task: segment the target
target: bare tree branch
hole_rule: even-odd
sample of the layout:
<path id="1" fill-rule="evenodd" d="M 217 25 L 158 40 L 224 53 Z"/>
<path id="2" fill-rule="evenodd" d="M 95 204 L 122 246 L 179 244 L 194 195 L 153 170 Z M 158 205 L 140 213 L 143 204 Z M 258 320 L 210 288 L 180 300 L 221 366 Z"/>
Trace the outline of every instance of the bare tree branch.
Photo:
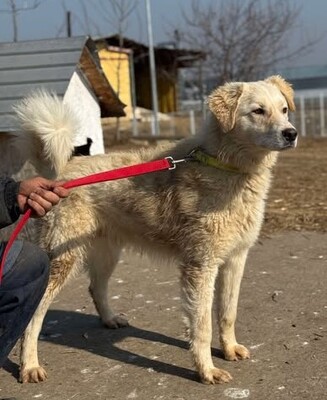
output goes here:
<path id="1" fill-rule="evenodd" d="M 30 6 L 17 7 L 16 2 L 15 0 L 7 0 L 8 6 L 8 8 L 4 9 L 0 9 L 0 13 L 12 13 L 12 7 L 13 3 L 16 11 L 17 12 L 26 11 L 35 9 L 36 8 L 41 4 L 43 0 L 34 0 L 31 4 Z"/>
<path id="2" fill-rule="evenodd" d="M 295 2 L 280 0 L 270 0 L 264 3 L 259 0 L 223 0 L 219 2 L 215 1 L 205 4 L 198 0 L 193 0 L 188 10 L 183 9 L 182 12 L 185 28 L 175 27 L 183 44 L 197 48 L 204 49 L 207 53 L 207 65 L 216 77 L 218 84 L 227 80 L 253 80 L 259 77 L 266 71 L 273 68 L 277 63 L 292 59 L 309 51 L 322 38 L 314 38 L 308 39 L 295 48 L 289 50 L 288 43 L 288 37 L 296 29 L 301 9 Z"/>
<path id="3" fill-rule="evenodd" d="M 13 30 L 13 41 L 17 43 L 18 37 L 18 25 L 17 18 L 20 13 L 26 11 L 30 11 L 35 9 L 45 0 L 33 0 L 29 6 L 26 5 L 26 4 L 22 7 L 17 6 L 17 4 L 16 0 L 7 0 L 8 7 L 5 9 L 0 9 L 0 13 L 4 13 L 11 14 L 12 18 Z"/>
<path id="4" fill-rule="evenodd" d="M 108 22 L 111 28 L 115 29 L 118 35 L 121 36 L 123 32 L 126 32 L 128 19 L 132 13 L 136 8 L 138 4 L 136 0 L 100 0 L 99 5 L 99 13 L 106 22 Z"/>

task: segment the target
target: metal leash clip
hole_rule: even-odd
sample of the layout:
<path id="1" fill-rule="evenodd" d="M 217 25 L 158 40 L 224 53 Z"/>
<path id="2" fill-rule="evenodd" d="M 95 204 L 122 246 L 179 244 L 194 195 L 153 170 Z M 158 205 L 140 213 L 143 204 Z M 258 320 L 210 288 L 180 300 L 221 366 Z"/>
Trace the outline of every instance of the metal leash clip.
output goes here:
<path id="1" fill-rule="evenodd" d="M 176 160 L 174 160 L 172 156 L 165 157 L 165 159 L 169 162 L 171 166 L 168 170 L 172 170 L 176 169 L 176 164 L 182 163 L 190 161 L 195 161 L 194 156 L 193 158 L 194 153 L 199 149 L 195 148 L 197 149 L 194 149 L 184 158 Z"/>
<path id="2" fill-rule="evenodd" d="M 169 170 L 173 170 L 176 169 L 176 164 L 182 163 L 187 161 L 187 159 L 185 158 L 177 160 L 174 160 L 172 156 L 169 156 L 164 158 L 170 163 L 171 166 L 167 169 Z"/>

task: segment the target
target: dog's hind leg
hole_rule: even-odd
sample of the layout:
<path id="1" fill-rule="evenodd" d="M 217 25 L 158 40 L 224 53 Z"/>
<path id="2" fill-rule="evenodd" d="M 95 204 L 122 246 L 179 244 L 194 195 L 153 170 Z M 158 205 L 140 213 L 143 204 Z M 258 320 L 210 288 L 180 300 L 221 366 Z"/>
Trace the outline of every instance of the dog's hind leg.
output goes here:
<path id="1" fill-rule="evenodd" d="M 38 337 L 41 330 L 45 315 L 57 291 L 53 290 L 53 285 L 50 283 L 39 305 L 22 338 L 21 349 L 20 381 L 23 383 L 29 383 L 27 382 L 35 383 L 46 380 L 47 374 L 44 368 L 40 366 L 38 359 Z"/>
<path id="2" fill-rule="evenodd" d="M 87 253 L 90 243 L 94 237 L 96 230 L 96 218 L 92 211 L 87 205 L 87 193 L 81 189 L 79 192 L 74 192 L 57 207 L 43 219 L 41 228 L 39 232 L 39 240 L 41 247 L 45 249 L 49 254 L 51 259 L 49 283 L 45 293 L 33 318 L 26 329 L 22 342 L 21 355 L 21 363 L 20 380 L 23 382 L 39 382 L 45 380 L 47 376 L 45 371 L 39 364 L 37 350 L 37 343 L 44 317 L 52 301 L 71 276 L 78 272 L 85 264 Z M 70 212 L 73 208 L 74 213 Z"/>
<path id="3" fill-rule="evenodd" d="M 250 354 L 247 348 L 237 342 L 235 334 L 235 324 L 237 312 L 237 308 L 240 286 L 243 274 L 246 259 L 248 251 L 246 250 L 239 253 L 231 255 L 228 261 L 220 268 L 217 283 L 217 298 L 218 320 L 220 335 L 220 341 L 224 355 L 227 360 L 237 360 L 250 358 Z"/>
<path id="4" fill-rule="evenodd" d="M 195 366 L 203 383 L 212 384 L 230 381 L 232 379 L 229 373 L 221 369 L 216 368 L 213 363 L 211 353 L 212 325 L 211 316 L 215 282 L 218 266 L 191 266 L 190 264 L 182 266 L 181 273 L 181 280 L 182 294 L 184 309 L 189 322 L 189 334 L 190 346 Z"/>
<path id="5" fill-rule="evenodd" d="M 47 374 L 44 368 L 40 366 L 38 359 L 38 351 L 37 347 L 38 343 L 38 337 L 41 330 L 45 315 L 55 296 L 57 295 L 73 272 L 76 268 L 73 261 L 69 266 L 68 261 L 60 260 L 56 259 L 51 262 L 51 271 L 49 283 L 45 293 L 39 305 L 22 338 L 21 347 L 21 357 L 20 380 L 23 384 L 28 382 L 35 383 L 46 380 Z M 60 273 L 57 271 L 63 271 Z"/>
<path id="6" fill-rule="evenodd" d="M 88 262 L 89 266 L 90 282 L 89 291 L 93 299 L 96 308 L 104 325 L 113 329 L 128 326 L 128 321 L 120 315 L 116 315 L 111 309 L 109 304 L 108 283 L 118 261 L 121 249 L 118 245 L 114 244 L 106 237 L 97 237 L 92 245 L 92 250 Z"/>

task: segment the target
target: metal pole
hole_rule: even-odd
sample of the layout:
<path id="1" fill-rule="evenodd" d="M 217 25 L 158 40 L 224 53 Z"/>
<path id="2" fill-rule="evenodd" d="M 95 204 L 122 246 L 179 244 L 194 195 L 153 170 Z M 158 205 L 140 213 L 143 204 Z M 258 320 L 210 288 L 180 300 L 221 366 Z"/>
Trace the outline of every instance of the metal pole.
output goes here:
<path id="1" fill-rule="evenodd" d="M 160 133 L 160 129 L 158 121 L 158 100 L 157 91 L 156 74 L 155 59 L 154 55 L 153 38 L 152 28 L 151 11 L 150 0 L 145 0 L 146 2 L 147 23 L 148 33 L 149 50 L 150 70 L 152 96 L 153 117 L 154 121 L 152 131 L 152 135 L 158 136 Z"/>
<path id="2" fill-rule="evenodd" d="M 138 128 L 136 116 L 135 110 L 136 112 L 136 97 L 135 78 L 134 63 L 133 52 L 131 51 L 129 55 L 130 75 L 131 83 L 131 90 L 132 110 L 133 118 L 132 123 L 132 127 L 133 137 L 138 136 Z"/>
<path id="3" fill-rule="evenodd" d="M 66 14 L 67 28 L 67 37 L 71 37 L 72 36 L 71 33 L 72 33 L 71 30 L 71 12 L 69 11 L 68 10 Z"/>

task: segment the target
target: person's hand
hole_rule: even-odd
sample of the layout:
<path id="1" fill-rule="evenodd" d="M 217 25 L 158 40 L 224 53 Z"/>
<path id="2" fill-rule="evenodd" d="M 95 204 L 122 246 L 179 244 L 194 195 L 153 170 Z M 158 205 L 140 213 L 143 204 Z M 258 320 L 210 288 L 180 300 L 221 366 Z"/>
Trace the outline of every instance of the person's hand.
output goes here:
<path id="1" fill-rule="evenodd" d="M 25 180 L 20 183 L 17 199 L 18 205 L 21 212 L 24 213 L 28 207 L 32 208 L 32 216 L 37 217 L 43 217 L 47 212 L 51 210 L 53 206 L 59 203 L 60 199 L 68 196 L 69 191 L 62 186 L 63 182 L 52 181 L 41 177 L 36 177 L 31 179 Z"/>

